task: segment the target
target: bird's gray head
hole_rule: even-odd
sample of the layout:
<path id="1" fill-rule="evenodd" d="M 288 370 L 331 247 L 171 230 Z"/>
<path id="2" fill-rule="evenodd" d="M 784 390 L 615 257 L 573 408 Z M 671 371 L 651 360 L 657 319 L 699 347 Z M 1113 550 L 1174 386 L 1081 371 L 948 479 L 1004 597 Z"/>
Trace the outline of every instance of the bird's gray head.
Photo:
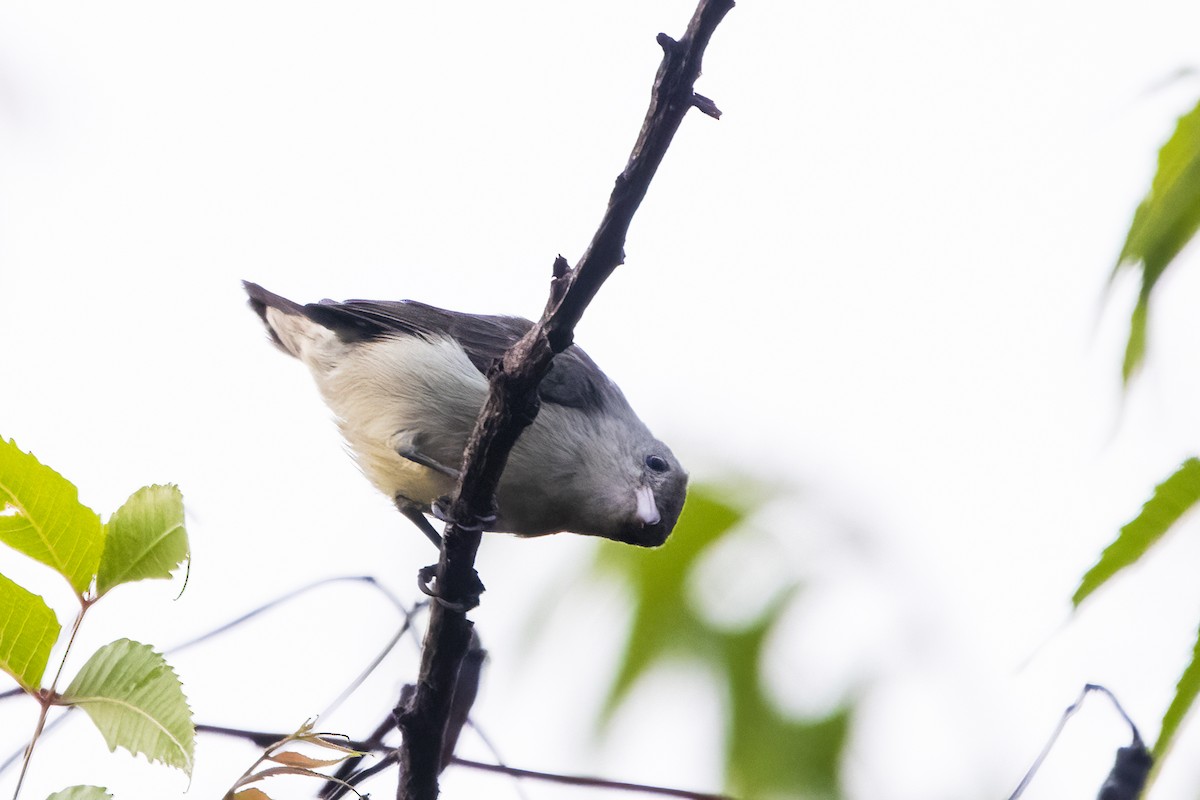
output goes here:
<path id="1" fill-rule="evenodd" d="M 669 448 L 656 440 L 642 456 L 640 473 L 635 491 L 635 511 L 632 519 L 618 531 L 617 540 L 631 544 L 649 547 L 656 547 L 664 543 L 677 522 L 684 504 L 688 476 Z"/>
<path id="2" fill-rule="evenodd" d="M 657 547 L 664 543 L 674 528 L 684 505 L 688 476 L 670 448 L 653 436 L 626 405 L 620 412 L 604 418 L 590 420 L 595 427 L 587 440 L 583 469 L 574 478 L 580 484 L 572 494 L 580 496 L 586 491 L 588 495 L 577 512 L 581 523 L 575 530 L 643 547 Z"/>

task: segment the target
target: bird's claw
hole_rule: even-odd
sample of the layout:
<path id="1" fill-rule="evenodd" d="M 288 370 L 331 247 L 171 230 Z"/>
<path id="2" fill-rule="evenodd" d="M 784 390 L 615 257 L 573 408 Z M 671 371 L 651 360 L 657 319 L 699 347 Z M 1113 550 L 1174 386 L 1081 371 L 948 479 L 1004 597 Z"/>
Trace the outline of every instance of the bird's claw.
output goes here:
<path id="1" fill-rule="evenodd" d="M 478 606 L 484 587 L 477 574 L 472 570 L 473 585 L 469 589 L 462 601 L 451 601 L 441 596 L 440 587 L 435 585 L 438 565 L 434 564 L 421 568 L 418 572 L 418 586 L 419 590 L 445 609 L 461 613 L 465 613 Z"/>
<path id="2" fill-rule="evenodd" d="M 458 528 L 468 531 L 486 531 L 497 519 L 496 514 L 480 515 L 466 521 L 455 519 L 451 512 L 451 499 L 447 496 L 442 496 L 431 504 L 430 513 L 438 520 L 447 523 L 454 523 Z"/>
<path id="3" fill-rule="evenodd" d="M 430 509 L 431 515 L 442 522 L 450 522 L 452 518 L 450 514 L 450 507 L 451 501 L 448 496 L 441 496 L 432 503 Z"/>

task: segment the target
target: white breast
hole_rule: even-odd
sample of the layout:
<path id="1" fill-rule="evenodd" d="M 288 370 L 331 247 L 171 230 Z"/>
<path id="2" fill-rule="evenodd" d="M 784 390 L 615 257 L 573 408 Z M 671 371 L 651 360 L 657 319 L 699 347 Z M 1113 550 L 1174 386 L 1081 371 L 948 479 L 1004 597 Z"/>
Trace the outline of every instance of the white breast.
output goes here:
<path id="1" fill-rule="evenodd" d="M 330 330 L 306 318 L 268 309 L 268 321 L 291 352 L 308 366 L 327 405 L 332 409 L 351 453 L 367 478 L 391 499 L 399 495 L 425 505 L 450 491 L 453 482 L 446 476 L 397 454 L 398 445 L 418 449 L 422 454 L 456 470 L 467 438 L 486 395 L 487 383 L 457 343 L 447 338 L 424 339 L 416 336 L 399 336 L 362 343 L 345 344 Z"/>

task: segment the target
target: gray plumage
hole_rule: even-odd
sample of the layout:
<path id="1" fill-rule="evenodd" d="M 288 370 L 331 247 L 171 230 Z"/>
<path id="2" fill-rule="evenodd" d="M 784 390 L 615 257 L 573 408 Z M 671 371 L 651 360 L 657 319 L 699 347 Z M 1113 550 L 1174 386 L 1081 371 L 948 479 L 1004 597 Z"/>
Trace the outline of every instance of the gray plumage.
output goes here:
<path id="1" fill-rule="evenodd" d="M 424 511 L 453 488 L 465 444 L 487 392 L 486 370 L 529 329 L 533 323 L 516 317 L 474 315 L 440 309 L 413 301 L 387 302 L 356 300 L 300 305 L 246 281 L 251 306 L 263 320 L 275 344 L 307 365 L 364 475 L 401 507 Z M 488 529 L 532 536 L 564 531 L 599 536 L 642 546 L 660 546 L 674 527 L 684 502 L 687 476 L 669 448 L 650 434 L 617 387 L 578 346 L 573 346 L 556 356 L 538 391 L 543 405 L 534 423 L 522 434 L 512 452 L 497 492 L 498 517 Z"/>

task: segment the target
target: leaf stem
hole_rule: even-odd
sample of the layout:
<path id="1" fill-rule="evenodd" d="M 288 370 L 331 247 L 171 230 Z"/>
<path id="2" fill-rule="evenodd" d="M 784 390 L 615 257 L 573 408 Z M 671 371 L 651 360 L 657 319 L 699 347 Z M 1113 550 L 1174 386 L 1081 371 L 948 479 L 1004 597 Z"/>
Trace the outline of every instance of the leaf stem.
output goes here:
<path id="1" fill-rule="evenodd" d="M 44 729 L 50 706 L 55 705 L 56 689 L 72 646 L 84 616 L 95 600 L 84 596 L 80 596 L 80 608 L 76 616 L 65 648 L 57 670 L 49 689 L 38 692 L 36 698 L 41 706 L 35 729 L 23 757 L 21 769 L 13 796 L 13 800 L 18 800 L 20 793 L 31 759 L 34 747 Z"/>

